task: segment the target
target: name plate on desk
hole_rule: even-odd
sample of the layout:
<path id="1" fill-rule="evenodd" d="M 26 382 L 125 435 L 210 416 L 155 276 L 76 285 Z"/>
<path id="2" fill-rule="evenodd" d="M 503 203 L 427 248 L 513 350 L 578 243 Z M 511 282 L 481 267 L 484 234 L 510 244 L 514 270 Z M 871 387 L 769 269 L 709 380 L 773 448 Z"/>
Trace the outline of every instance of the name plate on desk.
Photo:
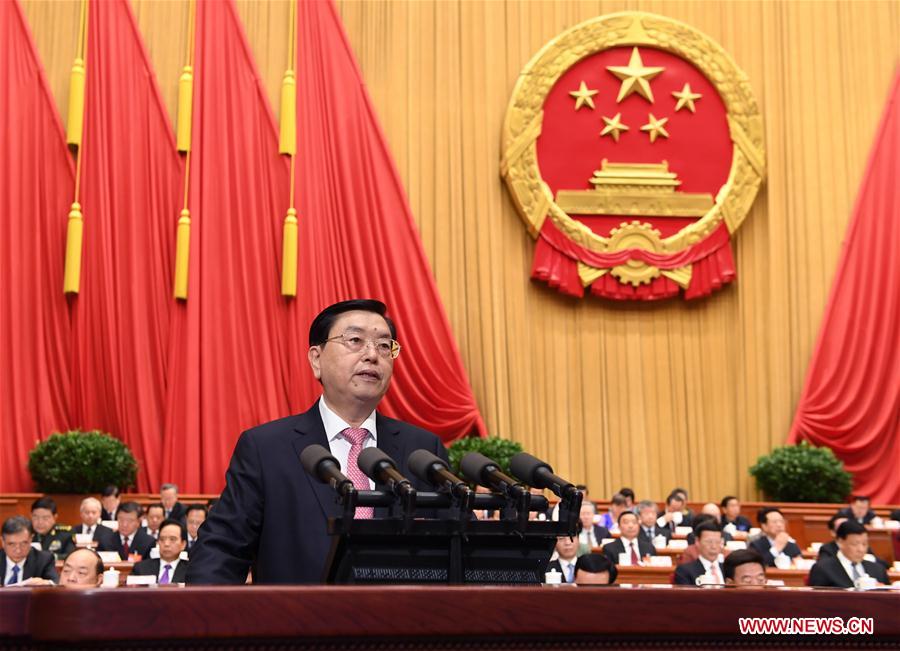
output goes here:
<path id="1" fill-rule="evenodd" d="M 116 563 L 121 562 L 121 559 L 119 553 L 115 551 L 99 551 L 98 553 L 100 557 L 104 564 L 111 563 Z"/>
<path id="2" fill-rule="evenodd" d="M 673 539 L 669 541 L 668 548 L 674 550 L 685 550 L 688 546 L 687 540 L 683 539 Z"/>
<path id="3" fill-rule="evenodd" d="M 747 548 L 747 545 L 745 541 L 732 540 L 725 543 L 725 547 L 731 551 L 738 550 L 743 550 Z"/>
<path id="4" fill-rule="evenodd" d="M 153 575 L 130 575 L 126 577 L 126 585 L 143 585 L 147 586 L 152 585 L 156 585 L 157 581 L 157 577 Z"/>
<path id="5" fill-rule="evenodd" d="M 649 567 L 672 567 L 672 558 L 668 556 L 649 556 Z"/>
<path id="6" fill-rule="evenodd" d="M 118 531 L 118 524 L 117 520 L 104 520 L 100 522 L 104 526 L 116 532 Z"/>
<path id="7" fill-rule="evenodd" d="M 676 526 L 675 531 L 675 536 L 681 536 L 686 537 L 692 533 L 693 533 L 692 527 L 688 526 Z"/>

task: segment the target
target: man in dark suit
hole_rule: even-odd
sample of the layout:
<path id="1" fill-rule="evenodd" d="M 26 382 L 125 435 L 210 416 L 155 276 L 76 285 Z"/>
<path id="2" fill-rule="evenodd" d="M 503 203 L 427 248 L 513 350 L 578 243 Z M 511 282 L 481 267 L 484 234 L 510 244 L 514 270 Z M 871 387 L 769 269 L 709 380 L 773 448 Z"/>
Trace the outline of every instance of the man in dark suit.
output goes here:
<path id="1" fill-rule="evenodd" d="M 122 560 L 127 560 L 136 553 L 143 559 L 149 558 L 150 551 L 156 544 L 155 539 L 147 534 L 145 530 L 140 526 L 140 521 L 142 509 L 137 502 L 125 502 L 120 504 L 116 516 L 118 524 L 118 531 L 109 544 L 100 547 L 100 551 L 117 551 Z"/>
<path id="2" fill-rule="evenodd" d="M 578 559 L 577 553 L 579 548 L 578 537 L 561 536 L 557 538 L 556 549 L 557 558 L 550 561 L 547 568 L 547 572 L 556 571 L 562 575 L 561 579 L 563 583 L 574 583 L 576 571 L 576 563 Z"/>
<path id="3" fill-rule="evenodd" d="M 99 548 L 102 544 L 105 549 L 115 544 L 115 532 L 111 529 L 99 523 L 101 515 L 102 507 L 101 502 L 97 499 L 93 497 L 88 497 L 83 500 L 80 507 L 81 524 L 73 527 L 72 531 L 73 535 L 88 534 L 92 536 L 93 546 Z"/>
<path id="4" fill-rule="evenodd" d="M 843 522 L 847 521 L 847 518 L 839 512 L 831 517 L 828 522 L 829 531 L 834 539 L 822 545 L 818 550 L 817 561 L 827 557 L 836 557 L 839 551 L 837 540 L 837 530 Z M 887 570 L 889 566 L 888 562 L 880 558 L 876 557 L 874 552 L 870 547 L 866 553 L 872 557 L 865 560 L 873 560 L 881 565 Z"/>
<path id="5" fill-rule="evenodd" d="M 64 560 L 75 548 L 71 527 L 67 525 L 57 523 L 58 512 L 56 503 L 52 498 L 44 496 L 34 501 L 31 508 L 31 514 L 32 528 L 34 532 L 32 542 L 39 543 L 43 551 L 49 551 L 57 560 Z"/>
<path id="6" fill-rule="evenodd" d="M 696 580 L 700 577 L 706 575 L 710 577 L 709 582 L 716 584 L 724 584 L 724 569 L 722 563 L 723 540 L 722 531 L 717 523 L 711 520 L 702 522 L 695 527 L 694 531 L 699 557 L 690 563 L 682 563 L 676 568 L 674 576 L 674 584 L 679 585 L 697 586 Z"/>
<path id="7" fill-rule="evenodd" d="M 672 530 L 668 527 L 660 527 L 657 523 L 657 515 L 656 504 L 649 500 L 643 500 L 638 504 L 637 509 L 640 525 L 639 538 L 648 543 L 653 544 L 653 539 L 658 536 L 664 537 L 667 545 L 672 536 Z"/>
<path id="8" fill-rule="evenodd" d="M 855 520 L 847 520 L 837 528 L 837 543 L 839 551 L 836 557 L 820 558 L 810 571 L 809 578 L 809 586 L 849 588 L 858 585 L 859 581 L 865 577 L 871 577 L 879 583 L 887 585 L 889 581 L 886 570 L 877 563 L 863 560 L 868 548 L 868 535 L 864 526 Z"/>
<path id="9" fill-rule="evenodd" d="M 662 528 L 669 528 L 673 535 L 677 526 L 692 526 L 692 522 L 693 514 L 685 509 L 686 500 L 682 493 L 676 490 L 667 496 L 665 509 L 658 514 L 657 525 Z"/>
<path id="10" fill-rule="evenodd" d="M 591 549 L 597 548 L 601 546 L 603 540 L 611 537 L 609 530 L 604 526 L 594 523 L 597 512 L 596 505 L 590 501 L 583 501 L 580 512 L 581 529 L 578 537 L 581 553 L 589 553 Z"/>
<path id="11" fill-rule="evenodd" d="M 102 505 L 101 520 L 106 521 L 112 521 L 116 519 L 116 515 L 120 501 L 120 492 L 118 487 L 114 485 L 107 485 L 102 492 L 100 501 Z"/>
<path id="12" fill-rule="evenodd" d="M 839 510 L 836 514 L 847 519 L 852 519 L 864 525 L 869 524 L 877 517 L 875 513 L 870 507 L 870 501 L 869 497 L 862 495 L 852 495 L 848 506 Z"/>
<path id="13" fill-rule="evenodd" d="M 343 515 L 334 490 L 303 471 L 298 458 L 309 445 L 317 444 L 331 450 L 345 473 L 360 490 L 375 487 L 358 468 L 357 459 L 362 449 L 376 446 L 396 461 L 399 472 L 410 478 L 418 490 L 431 490 L 411 475 L 406 461 L 413 450 L 424 449 L 446 459 L 446 451 L 437 436 L 415 426 L 383 416 L 375 410 L 388 389 L 400 347 L 384 304 L 373 300 L 353 300 L 332 305 L 320 313 L 310 326 L 308 360 L 324 394 L 307 412 L 268 423 L 244 432 L 238 440 L 226 476 L 226 487 L 207 519 L 192 553 L 186 581 L 196 584 L 243 584 L 252 566 L 254 583 L 312 583 L 322 581 L 331 540 L 327 532 L 327 518 Z M 356 518 L 372 517 L 371 507 L 356 509 Z M 376 508 L 373 515 L 387 513 L 386 509 Z"/>
<path id="14" fill-rule="evenodd" d="M 187 543 L 186 549 L 189 555 L 197 541 L 200 527 L 206 519 L 208 514 L 208 509 L 201 504 L 192 504 L 187 507 L 185 518 L 185 522 L 187 531 Z"/>
<path id="15" fill-rule="evenodd" d="M 729 495 L 725 497 L 721 500 L 722 515 L 721 516 L 721 525 L 723 528 L 729 525 L 733 525 L 736 531 L 748 532 L 752 527 L 750 520 L 740 514 L 741 504 L 737 497 Z"/>
<path id="16" fill-rule="evenodd" d="M 167 519 L 160 525 L 158 537 L 159 551 L 159 558 L 153 559 L 145 559 L 135 564 L 131 573 L 135 575 L 144 575 L 155 576 L 159 585 L 184 583 L 187 571 L 188 562 L 180 559 L 181 552 L 185 549 L 187 536 L 185 526 L 177 520 Z"/>
<path id="17" fill-rule="evenodd" d="M 0 534 L 3 542 L 3 548 L 0 552 L 0 585 L 6 586 L 18 584 L 29 585 L 38 585 L 58 581 L 58 575 L 55 569 L 55 561 L 52 553 L 45 551 L 38 551 L 32 547 L 32 526 L 27 518 L 20 516 L 13 516 L 4 521 Z"/>
<path id="18" fill-rule="evenodd" d="M 186 514 L 186 507 L 178 501 L 178 485 L 171 483 L 163 483 L 160 489 L 160 502 L 164 508 L 163 519 L 173 519 L 183 521 Z"/>
<path id="19" fill-rule="evenodd" d="M 801 550 L 791 538 L 786 529 L 785 520 L 779 509 L 772 507 L 765 507 L 758 512 L 758 522 L 763 535 L 750 543 L 750 547 L 756 550 L 763 558 L 768 567 L 776 567 L 776 558 L 785 558 L 789 564 L 791 559 L 801 556 Z"/>
<path id="20" fill-rule="evenodd" d="M 624 511 L 618 515 L 618 522 L 620 533 L 619 538 L 603 547 L 603 552 L 612 563 L 616 564 L 637 565 L 642 564 L 645 557 L 656 555 L 654 546 L 638 538 L 639 528 L 638 516 L 630 511 Z"/>

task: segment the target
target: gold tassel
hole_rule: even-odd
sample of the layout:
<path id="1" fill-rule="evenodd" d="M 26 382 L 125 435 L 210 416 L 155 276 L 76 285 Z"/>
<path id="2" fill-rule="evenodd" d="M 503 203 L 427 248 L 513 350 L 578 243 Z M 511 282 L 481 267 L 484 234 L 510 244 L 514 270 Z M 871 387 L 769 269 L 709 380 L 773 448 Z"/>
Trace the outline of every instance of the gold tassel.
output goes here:
<path id="1" fill-rule="evenodd" d="M 80 273 L 82 253 L 83 231 L 83 216 L 79 202 L 73 202 L 68 216 L 64 282 L 64 293 L 78 294 L 80 286 Z"/>
<path id="2" fill-rule="evenodd" d="M 296 297 L 297 289 L 298 243 L 298 225 L 297 212 L 295 208 L 289 208 L 285 217 L 283 227 L 283 249 L 282 282 L 281 295 L 288 297 Z"/>
<path id="3" fill-rule="evenodd" d="M 296 151 L 296 87 L 294 71 L 289 69 L 285 71 L 282 84 L 281 101 L 280 126 L 279 153 L 294 155 Z"/>
<path id="4" fill-rule="evenodd" d="M 177 299 L 187 299 L 188 293 L 188 272 L 190 241 L 190 229 L 191 223 L 189 210 L 185 208 L 181 211 L 177 229 L 176 257 L 174 289 L 174 297 Z"/>
<path id="5" fill-rule="evenodd" d="M 82 141 L 85 92 L 85 66 L 83 58 L 77 57 L 74 61 L 70 76 L 70 88 L 67 125 L 67 144 L 80 146 Z"/>
<path id="6" fill-rule="evenodd" d="M 178 95 L 177 132 L 177 150 L 181 152 L 186 152 L 190 150 L 191 146 L 192 112 L 193 77 L 191 65 L 185 65 L 179 79 Z"/>

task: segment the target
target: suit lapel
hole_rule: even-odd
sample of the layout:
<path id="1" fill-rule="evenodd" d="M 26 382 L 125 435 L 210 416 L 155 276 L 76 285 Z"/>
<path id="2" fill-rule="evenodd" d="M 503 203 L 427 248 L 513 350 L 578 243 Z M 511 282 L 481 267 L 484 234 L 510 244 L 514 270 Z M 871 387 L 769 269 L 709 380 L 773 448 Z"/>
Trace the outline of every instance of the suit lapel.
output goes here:
<path id="1" fill-rule="evenodd" d="M 404 469 L 406 465 L 406 460 L 403 456 L 404 451 L 400 445 L 399 428 L 395 420 L 386 418 L 376 411 L 377 443 L 377 447 L 394 460 L 401 474 L 405 474 Z M 373 515 L 377 518 L 389 517 L 389 507 L 376 507 Z M 384 484 L 376 483 L 375 488 L 379 490 L 388 490 Z"/>
<path id="2" fill-rule="evenodd" d="M 294 432 L 294 436 L 291 442 L 299 463 L 299 457 L 303 450 L 310 445 L 317 444 L 323 446 L 326 450 L 330 450 L 324 427 L 319 410 L 319 404 L 317 400 L 310 409 L 298 417 Z M 321 482 L 307 473 L 301 467 L 300 471 L 310 486 L 326 517 L 340 517 L 342 513 L 342 507 L 337 501 L 336 491 L 329 485 Z"/>

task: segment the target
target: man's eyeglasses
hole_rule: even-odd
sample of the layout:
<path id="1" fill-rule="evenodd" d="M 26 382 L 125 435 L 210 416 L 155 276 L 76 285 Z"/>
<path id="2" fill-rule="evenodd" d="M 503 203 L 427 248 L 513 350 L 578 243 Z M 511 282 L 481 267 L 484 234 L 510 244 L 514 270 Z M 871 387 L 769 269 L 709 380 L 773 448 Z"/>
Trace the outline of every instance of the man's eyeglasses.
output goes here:
<path id="1" fill-rule="evenodd" d="M 338 341 L 344 345 L 348 350 L 354 353 L 361 352 L 367 345 L 372 345 L 379 356 L 383 358 L 388 358 L 395 359 L 400 355 L 401 345 L 397 341 L 391 338 L 368 339 L 355 334 L 345 332 L 341 335 L 326 339 L 325 342 Z"/>

